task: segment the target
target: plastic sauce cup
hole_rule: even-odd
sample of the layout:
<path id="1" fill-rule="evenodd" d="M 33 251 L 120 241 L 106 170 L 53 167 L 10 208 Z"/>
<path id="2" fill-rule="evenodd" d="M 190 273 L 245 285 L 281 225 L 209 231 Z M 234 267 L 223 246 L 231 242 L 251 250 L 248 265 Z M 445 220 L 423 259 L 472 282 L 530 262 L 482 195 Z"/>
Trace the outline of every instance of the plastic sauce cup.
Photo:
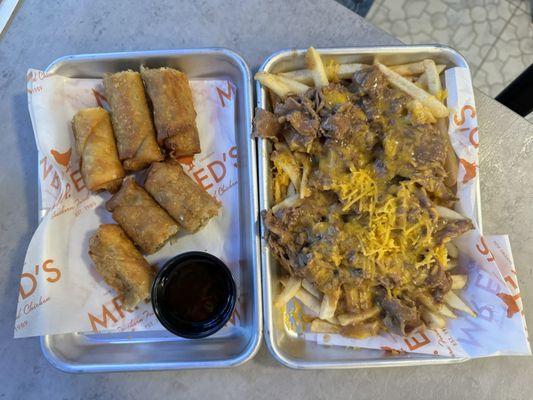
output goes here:
<path id="1" fill-rule="evenodd" d="M 218 258 L 210 254 L 202 252 L 188 252 L 179 255 L 166 262 L 156 276 L 152 288 L 152 304 L 155 314 L 162 325 L 173 334 L 190 339 L 202 338 L 212 335 L 223 327 L 231 317 L 235 306 L 236 298 L 236 285 L 231 273 L 227 266 Z"/>

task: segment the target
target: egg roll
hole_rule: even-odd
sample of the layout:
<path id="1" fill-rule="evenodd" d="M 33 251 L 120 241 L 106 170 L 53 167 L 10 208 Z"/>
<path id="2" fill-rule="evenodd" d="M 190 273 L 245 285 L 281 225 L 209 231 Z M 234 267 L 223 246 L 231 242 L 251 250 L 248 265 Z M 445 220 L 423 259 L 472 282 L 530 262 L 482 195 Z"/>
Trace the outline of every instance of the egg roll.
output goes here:
<path id="1" fill-rule="evenodd" d="M 201 152 L 200 143 L 196 120 L 196 113 L 194 107 L 191 89 L 186 74 L 174 69 L 165 67 L 156 69 L 141 68 L 141 75 L 147 92 L 152 104 L 158 143 L 166 148 L 173 157 L 188 156 Z"/>
<path id="2" fill-rule="evenodd" d="M 145 183 L 145 188 L 161 206 L 186 230 L 190 232 L 196 232 L 208 222 L 211 218 L 219 213 L 220 203 L 211 196 L 187 175 L 180 164 L 172 159 L 170 161 L 153 163 L 149 169 Z"/>
<path id="3" fill-rule="evenodd" d="M 154 274 L 149 264 L 120 227 L 115 224 L 104 224 L 99 226 L 96 232 L 89 240 L 89 254 L 94 263 L 97 272 L 101 275 L 105 282 L 123 296 L 123 307 L 127 310 L 133 310 L 140 302 L 149 300 Z"/>
<path id="4" fill-rule="evenodd" d="M 108 73 L 104 74 L 104 87 L 106 97 L 111 109 L 111 118 L 117 143 L 119 157 L 127 171 L 134 171 L 144 168 L 152 162 L 162 160 L 164 157 L 156 141 L 155 133 L 140 74 L 130 70 L 112 74 Z"/>
<path id="5" fill-rule="evenodd" d="M 122 228 L 137 246 L 146 254 L 151 254 L 157 251 L 165 244 L 167 240 L 178 232 L 178 225 L 155 201 L 141 186 L 137 184 L 133 176 L 129 176 L 124 180 L 120 189 L 106 204 L 106 209 L 112 213 L 112 217 Z"/>
<path id="6" fill-rule="evenodd" d="M 75 145 L 80 161 L 80 169 L 81 175 L 86 187 L 91 191 L 106 190 L 113 193 L 117 191 L 125 174 L 124 170 L 118 158 L 117 149 L 110 120 L 109 115 L 102 107 L 84 109 L 76 113 L 72 120 L 72 125 L 75 141 Z"/>

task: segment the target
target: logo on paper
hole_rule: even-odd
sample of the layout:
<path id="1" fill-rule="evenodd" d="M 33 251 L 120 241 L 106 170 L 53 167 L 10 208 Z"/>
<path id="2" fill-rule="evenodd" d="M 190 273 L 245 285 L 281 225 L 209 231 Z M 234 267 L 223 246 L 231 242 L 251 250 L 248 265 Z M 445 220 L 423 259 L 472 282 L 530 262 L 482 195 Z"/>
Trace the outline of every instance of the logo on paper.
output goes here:
<path id="1" fill-rule="evenodd" d="M 227 81 L 227 88 L 224 92 L 224 90 L 217 87 L 216 88 L 217 93 L 221 103 L 222 107 L 226 107 L 226 103 L 224 99 L 226 99 L 228 102 L 232 100 L 232 96 L 235 92 L 235 88 L 233 87 L 229 81 Z"/>
<path id="2" fill-rule="evenodd" d="M 463 183 L 467 183 L 468 182 L 476 177 L 476 167 L 475 163 L 471 163 L 466 160 L 461 158 L 460 162 L 463 167 L 465 171 L 465 174 L 462 181 Z"/>
<path id="3" fill-rule="evenodd" d="M 69 168 L 71 157 L 72 150 L 70 147 L 69 150 L 63 153 L 61 153 L 53 149 L 50 152 L 51 154 L 54 158 L 56 162 L 64 167 L 68 170 Z"/>

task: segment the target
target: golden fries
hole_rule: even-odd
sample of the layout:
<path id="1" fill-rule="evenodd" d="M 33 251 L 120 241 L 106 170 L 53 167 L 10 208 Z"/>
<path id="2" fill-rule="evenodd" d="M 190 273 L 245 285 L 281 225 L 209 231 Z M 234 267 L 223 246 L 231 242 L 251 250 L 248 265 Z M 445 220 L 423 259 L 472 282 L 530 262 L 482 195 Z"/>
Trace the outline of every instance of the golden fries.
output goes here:
<path id="1" fill-rule="evenodd" d="M 422 87 L 427 87 L 428 83 L 428 81 L 426 73 L 424 71 L 415 81 L 415 83 Z M 444 65 L 436 65 L 437 74 L 439 74 L 439 75 L 445 70 L 446 66 Z"/>
<path id="2" fill-rule="evenodd" d="M 447 263 L 444 267 L 445 272 L 446 271 L 451 270 L 457 267 L 458 266 L 457 261 L 456 259 L 449 259 Z"/>
<path id="3" fill-rule="evenodd" d="M 427 84 L 429 93 L 436 97 L 437 99 L 441 100 L 441 94 L 442 88 L 438 72 L 436 68 L 435 61 L 428 59 L 423 61 L 424 68 L 425 72 L 424 73 L 427 79 Z"/>
<path id="4" fill-rule="evenodd" d="M 294 297 L 301 301 L 302 303 L 317 315 L 319 315 L 321 307 L 320 303 L 317 299 L 304 289 L 300 288 L 296 293 Z"/>
<path id="5" fill-rule="evenodd" d="M 457 296 L 453 291 L 448 291 L 444 297 L 444 299 L 449 306 L 457 310 L 463 311 L 473 317 L 477 317 L 474 311 L 468 306 L 464 303 L 462 299 Z"/>
<path id="6" fill-rule="evenodd" d="M 425 71 L 424 60 L 417 62 L 390 66 L 389 68 L 395 72 L 401 75 L 405 76 L 409 76 L 423 74 Z M 439 74 L 445 69 L 446 65 L 438 65 L 436 66 L 438 74 Z"/>
<path id="7" fill-rule="evenodd" d="M 439 329 L 444 327 L 446 323 L 444 319 L 440 316 L 431 312 L 432 311 L 426 310 L 422 313 L 422 318 L 429 329 Z"/>
<path id="8" fill-rule="evenodd" d="M 416 99 L 429 109 L 435 118 L 444 118 L 449 116 L 449 109 L 441 103 L 436 97 L 428 93 L 400 75 L 382 64 L 377 63 L 379 69 L 387 78 L 391 84 L 392 84 L 412 97 Z"/>
<path id="9" fill-rule="evenodd" d="M 440 314 L 448 318 L 454 319 L 458 317 L 446 306 L 447 305 L 442 304 L 440 306 L 439 304 L 438 310 L 439 314 Z"/>
<path id="10" fill-rule="evenodd" d="M 278 97 L 284 98 L 292 94 L 296 94 L 296 95 L 305 93 L 310 87 L 300 82 L 295 81 L 276 75 L 265 72 L 257 72 L 254 77 L 257 80 L 263 85 L 274 92 Z"/>
<path id="11" fill-rule="evenodd" d="M 413 123 L 420 124 L 429 124 L 437 122 L 435 118 L 429 109 L 424 106 L 420 101 L 414 99 L 407 104 L 407 108 L 410 112 L 411 119 Z"/>
<path id="12" fill-rule="evenodd" d="M 353 76 L 353 75 L 367 64 L 351 63 L 348 64 L 334 64 L 325 66 L 326 75 L 329 81 L 336 81 L 340 79 L 347 79 Z M 280 73 L 277 75 L 309 85 L 314 83 L 312 70 L 306 69 L 301 69 L 303 70 L 298 70 Z"/>
<path id="13" fill-rule="evenodd" d="M 454 210 L 441 206 L 435 206 L 435 208 L 437 212 L 442 218 L 452 220 L 463 220 L 467 219 L 466 217 Z"/>
<path id="14" fill-rule="evenodd" d="M 311 332 L 320 333 L 339 333 L 340 329 L 337 325 L 331 323 L 320 319 L 316 319 L 312 321 L 310 328 Z"/>
<path id="15" fill-rule="evenodd" d="M 338 318 L 340 325 L 344 326 L 356 324 L 364 322 L 369 319 L 377 316 L 381 312 L 381 308 L 376 306 L 369 309 L 363 312 L 357 313 L 348 313 L 339 315 Z"/>
<path id="16" fill-rule="evenodd" d="M 315 87 L 318 88 L 325 86 L 329 84 L 325 69 L 319 54 L 312 46 L 307 50 L 306 57 L 306 61 L 308 69 L 312 72 L 312 75 Z"/>
<path id="17" fill-rule="evenodd" d="M 312 193 L 308 186 L 309 173 L 311 172 L 311 162 L 310 157 L 302 153 L 295 153 L 295 157 L 302 165 L 302 170 L 300 186 L 299 190 L 300 196 L 302 199 L 309 196 Z"/>
<path id="18" fill-rule="evenodd" d="M 445 245 L 449 257 L 454 259 L 458 258 L 459 254 L 459 252 L 457 246 L 451 242 L 447 242 Z"/>
<path id="19" fill-rule="evenodd" d="M 344 336 L 349 337 L 360 339 L 363 339 L 371 336 L 375 336 L 379 332 L 380 326 L 378 321 L 371 322 L 362 324 L 350 325 L 343 327 L 342 328 L 340 333 Z"/>
<path id="20" fill-rule="evenodd" d="M 306 290 L 312 295 L 318 299 L 319 299 L 323 296 L 321 294 L 308 280 L 304 279 L 302 281 L 302 287 Z"/>
<path id="21" fill-rule="evenodd" d="M 324 320 L 328 319 L 333 317 L 334 315 L 341 292 L 340 288 L 335 290 L 324 294 L 321 305 L 319 317 Z"/>
<path id="22" fill-rule="evenodd" d="M 416 75 L 422 74 L 425 70 L 424 65 L 422 60 L 418 62 L 409 63 L 405 64 L 397 65 L 390 66 L 390 69 L 399 74 L 403 76 L 407 76 Z"/>
<path id="23" fill-rule="evenodd" d="M 294 194 L 294 195 L 286 197 L 285 199 L 278 203 L 273 206 L 272 209 L 273 212 L 276 212 L 284 208 L 286 208 L 294 206 L 297 201 L 299 200 L 299 196 L 298 194 Z"/>
<path id="24" fill-rule="evenodd" d="M 276 306 L 281 306 L 287 303 L 299 290 L 301 286 L 301 279 L 293 278 L 295 277 L 290 277 L 285 284 L 285 286 L 282 291 L 278 296 L 275 302 Z"/>
<path id="25" fill-rule="evenodd" d="M 458 290 L 462 289 L 466 286 L 467 280 L 467 275 L 453 275 L 451 276 L 452 280 L 452 290 Z"/>
<path id="26" fill-rule="evenodd" d="M 275 148 L 277 149 L 271 153 L 271 160 L 275 166 L 279 170 L 283 170 L 288 176 L 295 189 L 299 190 L 300 186 L 301 178 L 301 174 L 300 167 L 293 154 L 289 149 L 287 145 L 280 143 L 276 143 Z"/>

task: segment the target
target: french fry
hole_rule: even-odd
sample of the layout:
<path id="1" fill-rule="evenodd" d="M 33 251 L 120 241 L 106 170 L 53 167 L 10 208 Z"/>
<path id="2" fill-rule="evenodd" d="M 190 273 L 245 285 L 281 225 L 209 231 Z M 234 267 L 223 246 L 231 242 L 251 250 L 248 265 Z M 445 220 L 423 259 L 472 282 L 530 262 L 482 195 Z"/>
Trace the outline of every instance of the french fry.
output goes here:
<path id="1" fill-rule="evenodd" d="M 326 73 L 328 80 L 333 81 L 340 79 L 346 79 L 350 78 L 358 71 L 367 66 L 366 64 L 352 63 L 347 64 L 343 64 L 329 65 L 325 66 Z M 277 74 L 284 77 L 309 85 L 313 85 L 314 83 L 312 70 L 307 69 L 300 70 L 296 70 Z"/>
<path id="2" fill-rule="evenodd" d="M 299 194 L 295 194 L 286 198 L 282 201 L 276 204 L 271 208 L 272 212 L 276 213 L 278 211 L 284 208 L 286 208 L 294 206 L 297 201 L 299 200 Z"/>
<path id="3" fill-rule="evenodd" d="M 398 65 L 389 66 L 390 69 L 399 74 L 403 76 L 407 76 L 423 74 L 425 71 L 424 60 L 422 61 Z M 436 68 L 439 75 L 445 68 L 445 65 L 437 65 Z"/>
<path id="4" fill-rule="evenodd" d="M 428 83 L 427 75 L 426 75 L 424 71 L 416 80 L 415 83 L 422 87 L 427 87 Z M 445 70 L 446 66 L 444 65 L 438 64 L 440 65 L 436 65 L 436 68 L 437 72 L 439 75 Z"/>
<path id="5" fill-rule="evenodd" d="M 466 217 L 454 210 L 441 206 L 435 206 L 435 208 L 437 212 L 442 218 L 450 220 L 463 220 L 467 219 Z"/>
<path id="6" fill-rule="evenodd" d="M 352 63 L 348 64 L 342 64 L 335 66 L 330 66 L 326 68 L 328 74 L 328 78 L 332 80 L 345 79 L 351 78 L 355 73 L 363 68 L 368 66 L 367 64 Z"/>
<path id="7" fill-rule="evenodd" d="M 423 60 L 424 70 L 425 70 L 424 74 L 425 74 L 428 82 L 427 83 L 429 93 L 436 97 L 436 98 L 440 99 L 441 95 L 442 87 L 438 72 L 436 68 L 435 61 L 429 59 Z"/>
<path id="8" fill-rule="evenodd" d="M 442 315 L 448 318 L 456 318 L 455 314 L 444 304 L 436 303 L 432 297 L 426 294 L 420 294 L 417 298 L 418 301 L 430 311 L 433 313 L 437 313 Z"/>
<path id="9" fill-rule="evenodd" d="M 371 336 L 375 336 L 379 332 L 380 328 L 380 323 L 377 321 L 373 321 L 371 322 L 362 324 L 350 325 L 341 328 L 341 335 L 354 338 L 363 339 Z"/>
<path id="10" fill-rule="evenodd" d="M 438 329 L 443 328 L 446 324 L 445 319 L 440 316 L 437 314 L 435 314 L 428 310 L 424 310 L 422 313 L 422 318 L 426 324 L 429 329 Z"/>
<path id="11" fill-rule="evenodd" d="M 295 187 L 294 188 L 294 184 L 291 182 L 288 187 L 287 190 L 287 196 L 290 196 L 298 194 Z"/>
<path id="12" fill-rule="evenodd" d="M 429 124 L 434 123 L 437 121 L 429 109 L 423 105 L 419 100 L 413 99 L 407 104 L 407 108 L 410 112 L 411 119 L 413 123 L 420 124 Z"/>
<path id="13" fill-rule="evenodd" d="M 286 79 L 282 79 L 282 78 L 276 75 L 265 72 L 259 72 L 255 74 L 254 78 L 258 81 L 263 85 L 274 92 L 278 97 L 285 98 L 292 94 L 296 94 L 296 95 L 305 93 L 309 88 L 308 86 L 299 82 Z"/>
<path id="14" fill-rule="evenodd" d="M 302 165 L 302 170 L 300 186 L 299 190 L 300 198 L 304 198 L 309 196 L 311 194 L 311 190 L 309 189 L 308 184 L 309 175 L 311 171 L 311 161 L 308 155 L 301 153 L 295 153 L 295 157 Z"/>
<path id="15" fill-rule="evenodd" d="M 314 312 L 317 315 L 321 314 L 320 313 L 320 307 L 321 309 L 320 303 L 317 299 L 308 292 L 302 288 L 301 288 L 295 293 L 294 297 L 301 301 L 304 305 Z"/>
<path id="16" fill-rule="evenodd" d="M 445 267 L 444 268 L 445 271 L 448 271 L 453 269 L 457 267 L 458 265 L 457 260 L 455 259 L 449 259 Z"/>
<path id="17" fill-rule="evenodd" d="M 320 308 L 320 315 L 319 313 L 320 318 L 325 320 L 334 316 L 337 305 L 341 292 L 340 287 L 334 290 L 324 294 Z"/>
<path id="18" fill-rule="evenodd" d="M 441 303 L 438 307 L 438 313 L 445 317 L 453 319 L 456 319 L 457 317 L 446 305 L 442 304 Z"/>
<path id="19" fill-rule="evenodd" d="M 445 162 L 445 168 L 447 172 L 447 177 L 446 175 L 445 184 L 449 187 L 456 185 L 459 168 L 459 160 L 453 148 L 449 142 Z"/>
<path id="20" fill-rule="evenodd" d="M 405 76 L 417 75 L 422 74 L 425 70 L 424 66 L 423 61 L 418 61 L 420 62 L 416 62 L 398 65 L 395 65 L 388 67 L 392 70 L 398 74 Z"/>
<path id="21" fill-rule="evenodd" d="M 308 69 L 311 70 L 315 87 L 318 88 L 329 85 L 329 83 L 324 66 L 319 54 L 313 47 L 309 47 L 306 54 L 306 61 Z"/>
<path id="22" fill-rule="evenodd" d="M 451 242 L 447 242 L 445 245 L 449 257 L 450 257 L 454 259 L 458 258 L 459 254 L 459 251 L 456 245 Z"/>
<path id="23" fill-rule="evenodd" d="M 380 70 L 387 78 L 389 82 L 412 97 L 418 100 L 429 109 L 435 118 L 444 118 L 448 116 L 449 112 L 448 108 L 441 103 L 436 97 L 428 93 L 400 75 L 382 64 L 377 63 L 377 65 Z"/>
<path id="24" fill-rule="evenodd" d="M 452 286 L 451 289 L 454 290 L 458 290 L 462 289 L 466 286 L 467 280 L 467 275 L 462 275 L 456 274 L 458 275 L 451 275 L 452 282 Z"/>
<path id="25" fill-rule="evenodd" d="M 308 280 L 304 279 L 302 281 L 302 287 L 306 290 L 312 295 L 318 299 L 319 299 L 323 296 L 321 294 Z"/>
<path id="26" fill-rule="evenodd" d="M 289 87 L 298 92 L 294 94 L 302 94 L 306 92 L 311 87 L 302 83 L 286 77 L 278 75 L 276 75 L 276 77 Z"/>
<path id="27" fill-rule="evenodd" d="M 457 296 L 453 291 L 449 291 L 444 297 L 445 302 L 451 307 L 457 310 L 463 311 L 464 312 L 472 316 L 472 317 L 476 317 L 476 315 L 474 311 L 468 306 L 464 303 L 462 299 Z"/>
<path id="28" fill-rule="evenodd" d="M 427 81 L 427 76 L 424 71 L 414 82 L 415 82 L 418 86 L 423 88 L 426 87 L 427 89 L 428 79 Z"/>
<path id="29" fill-rule="evenodd" d="M 358 313 L 347 313 L 339 315 L 338 318 L 340 325 L 344 326 L 356 324 L 364 322 L 369 319 L 377 316 L 381 311 L 381 307 L 375 306 L 365 311 Z"/>
<path id="30" fill-rule="evenodd" d="M 278 306 L 282 306 L 288 302 L 291 298 L 295 296 L 300 289 L 301 285 L 301 279 L 293 278 L 295 277 L 290 277 L 286 282 L 284 287 L 282 291 L 275 300 L 275 304 Z"/>
<path id="31" fill-rule="evenodd" d="M 282 103 L 282 99 L 277 95 L 270 89 L 267 88 L 268 94 L 268 96 L 270 100 L 271 109 L 274 110 L 278 104 Z"/>
<path id="32" fill-rule="evenodd" d="M 296 190 L 300 189 L 301 178 L 301 174 L 300 167 L 293 154 L 289 149 L 287 145 L 283 143 L 275 143 L 276 151 L 271 153 L 271 160 L 274 164 L 278 170 L 282 170 L 288 175 L 290 180 L 294 186 Z"/>
<path id="33" fill-rule="evenodd" d="M 319 319 L 314 319 L 311 324 L 310 328 L 311 332 L 320 333 L 339 333 L 340 329 L 339 326 L 333 324 L 329 322 Z"/>
<path id="34" fill-rule="evenodd" d="M 439 305 L 434 301 L 432 297 L 427 294 L 422 294 L 421 292 L 416 298 L 416 300 L 431 311 L 434 312 L 438 312 L 439 308 Z"/>
<path id="35" fill-rule="evenodd" d="M 272 178 L 272 183 L 273 199 L 275 204 L 279 203 L 287 197 L 288 187 L 290 184 L 290 180 L 288 175 L 282 170 L 276 170 Z"/>

